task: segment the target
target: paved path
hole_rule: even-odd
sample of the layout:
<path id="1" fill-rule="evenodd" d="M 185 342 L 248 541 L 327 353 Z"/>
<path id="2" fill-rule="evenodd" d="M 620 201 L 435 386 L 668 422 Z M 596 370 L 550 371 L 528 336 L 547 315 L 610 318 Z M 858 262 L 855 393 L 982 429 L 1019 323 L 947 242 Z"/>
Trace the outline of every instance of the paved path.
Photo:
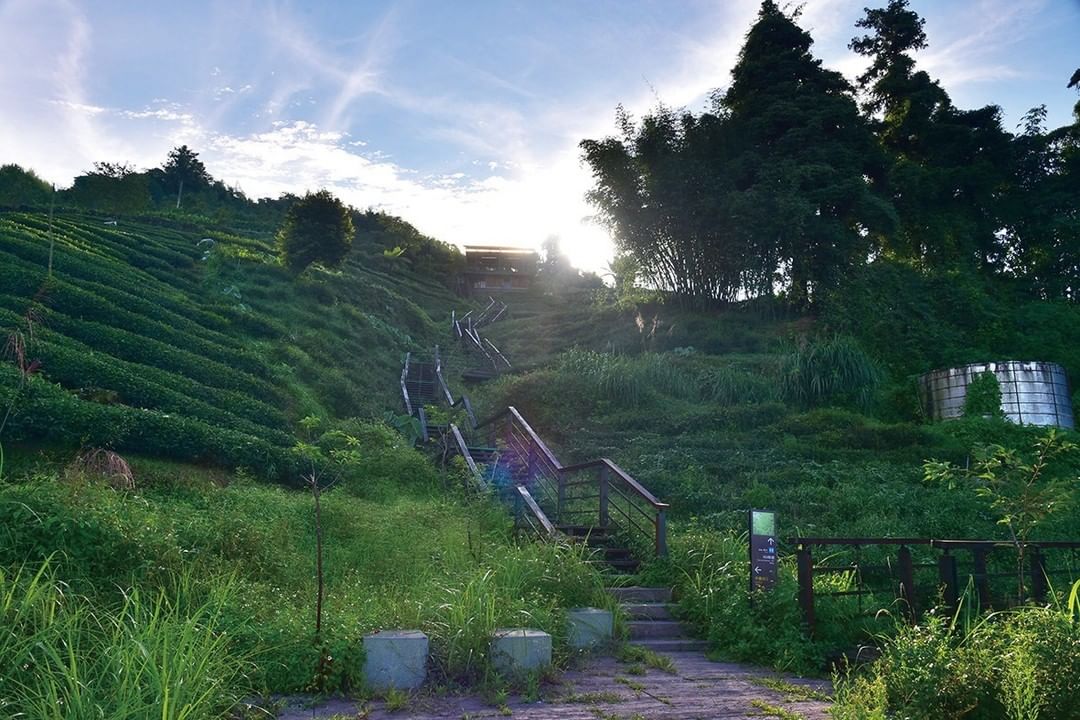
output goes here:
<path id="1" fill-rule="evenodd" d="M 414 718 L 418 720 L 474 720 L 510 717 L 525 720 L 718 720 L 779 717 L 787 719 L 826 720 L 828 702 L 812 699 L 812 694 L 832 691 L 828 682 L 786 678 L 764 670 L 736 664 L 711 662 L 699 653 L 671 653 L 677 673 L 648 668 L 642 673 L 641 665 L 629 665 L 606 656 L 587 660 L 580 669 L 563 672 L 558 683 L 541 688 L 541 702 L 528 702 L 512 696 L 502 708 L 475 696 L 442 696 L 422 694 L 413 698 L 406 709 L 389 713 L 378 700 L 362 708 L 352 701 L 336 700 L 314 708 L 289 708 L 279 715 L 280 720 L 341 719 L 365 718 L 371 720 Z M 780 679 L 811 692 L 798 697 L 793 693 L 762 686 L 762 678 Z M 778 715 L 777 707 L 794 715 Z"/>

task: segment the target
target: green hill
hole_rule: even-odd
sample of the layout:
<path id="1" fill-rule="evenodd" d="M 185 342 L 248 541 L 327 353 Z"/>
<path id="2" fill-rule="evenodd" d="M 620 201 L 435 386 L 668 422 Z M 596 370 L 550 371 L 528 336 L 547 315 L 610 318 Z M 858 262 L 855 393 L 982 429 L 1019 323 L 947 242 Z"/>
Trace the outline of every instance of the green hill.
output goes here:
<path id="1" fill-rule="evenodd" d="M 0 625 L 18 630 L 0 635 L 0 665 L 18 670 L 0 677 L 0 713 L 36 717 L 224 717 L 264 693 L 359 691 L 363 634 L 387 627 L 421 627 L 431 636 L 438 675 L 447 684 L 488 679 L 487 641 L 496 626 L 517 624 L 522 615 L 561 638 L 564 607 L 607 602 L 599 573 L 567 547 L 517 546 L 507 514 L 487 498 L 471 495 L 456 469 L 441 470 L 382 419 L 400 410 L 397 382 L 403 353 L 435 344 L 455 299 L 434 275 L 422 276 L 363 237 L 339 271 L 312 267 L 295 278 L 281 267 L 269 230 L 241 236 L 213 224 L 157 217 L 107 219 L 64 211 L 51 222 L 45 212 L 0 212 L 0 319 L 8 349 L 0 373 L 0 509 Z M 315 567 L 318 542 L 323 542 L 325 598 L 321 631 L 317 632 Z M 322 490 L 318 522 L 311 493 L 285 487 L 309 484 L 314 474 Z M 368 213 L 365 232 L 379 232 L 383 217 Z"/>
<path id="2" fill-rule="evenodd" d="M 280 478 L 288 476 L 298 420 L 308 416 L 329 419 L 376 416 L 397 404 L 392 382 L 404 351 L 430 345 L 437 335 L 430 313 L 449 312 L 453 297 L 439 284 L 391 266 L 375 268 L 373 259 L 355 253 L 340 271 L 313 269 L 295 281 L 278 263 L 270 237 L 241 237 L 182 223 L 123 220 L 111 226 L 98 217 L 64 213 L 53 222 L 53 273 L 48 275 L 50 236 L 48 219 L 40 214 L 0 212 L 0 326 L 24 331 L 30 358 L 40 361 L 40 380 L 31 383 L 6 428 L 6 437 L 68 446 L 102 446 L 182 460 L 211 462 Z M 7 388 L 15 386 L 14 367 L 3 365 Z"/>

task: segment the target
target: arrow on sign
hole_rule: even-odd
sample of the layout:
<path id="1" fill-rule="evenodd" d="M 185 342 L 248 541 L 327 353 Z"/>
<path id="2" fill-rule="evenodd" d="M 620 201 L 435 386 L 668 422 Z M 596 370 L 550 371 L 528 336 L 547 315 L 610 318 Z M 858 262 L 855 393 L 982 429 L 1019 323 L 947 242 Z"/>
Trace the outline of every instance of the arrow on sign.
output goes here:
<path id="1" fill-rule="evenodd" d="M 762 572 L 760 566 L 755 566 L 754 570 L 755 574 L 761 574 Z"/>
<path id="2" fill-rule="evenodd" d="M 769 546 L 773 546 L 775 545 L 775 541 L 774 538 L 770 537 L 767 542 Z"/>

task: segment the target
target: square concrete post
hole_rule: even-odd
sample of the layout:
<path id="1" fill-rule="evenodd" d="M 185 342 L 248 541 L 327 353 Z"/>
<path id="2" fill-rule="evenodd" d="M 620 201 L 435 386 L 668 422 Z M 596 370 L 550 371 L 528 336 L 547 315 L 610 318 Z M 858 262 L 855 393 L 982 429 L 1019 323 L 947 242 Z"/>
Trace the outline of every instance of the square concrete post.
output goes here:
<path id="1" fill-rule="evenodd" d="M 420 687 L 425 682 L 429 647 L 428 637 L 422 632 L 414 630 L 388 630 L 367 635 L 362 639 L 365 655 L 363 669 L 364 682 L 373 690 L 380 691 L 389 689 L 410 690 Z"/>

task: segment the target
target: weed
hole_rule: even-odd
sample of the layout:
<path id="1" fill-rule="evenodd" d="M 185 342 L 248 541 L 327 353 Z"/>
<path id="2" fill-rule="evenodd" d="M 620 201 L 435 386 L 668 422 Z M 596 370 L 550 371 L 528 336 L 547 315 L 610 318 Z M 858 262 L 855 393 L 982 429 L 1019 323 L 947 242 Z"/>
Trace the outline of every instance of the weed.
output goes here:
<path id="1" fill-rule="evenodd" d="M 661 654 L 641 645 L 626 644 L 618 651 L 617 658 L 620 662 L 629 663 L 641 663 L 647 666 L 672 674 L 677 674 L 677 670 L 672 659 L 668 656 Z"/>
<path id="2" fill-rule="evenodd" d="M 830 702 L 831 698 L 826 694 L 805 685 L 795 684 L 778 677 L 767 676 L 749 677 L 749 682 L 755 685 L 767 688 L 783 694 L 786 701 L 817 701 Z"/>
<path id="3" fill-rule="evenodd" d="M 594 692 L 576 693 L 567 695 L 558 700 L 561 702 L 571 704 L 606 704 L 624 702 L 624 700 L 618 693 L 607 691 L 596 691 Z"/>
<path id="4" fill-rule="evenodd" d="M 392 688 L 383 693 L 383 700 L 387 711 L 391 712 L 395 712 L 407 709 L 410 701 L 409 694 L 402 690 Z"/>
<path id="5" fill-rule="evenodd" d="M 777 718 L 780 720 L 805 720 L 804 716 L 800 713 L 788 710 L 780 706 L 774 705 L 758 699 L 752 699 L 750 704 L 759 711 L 758 715 Z"/>

